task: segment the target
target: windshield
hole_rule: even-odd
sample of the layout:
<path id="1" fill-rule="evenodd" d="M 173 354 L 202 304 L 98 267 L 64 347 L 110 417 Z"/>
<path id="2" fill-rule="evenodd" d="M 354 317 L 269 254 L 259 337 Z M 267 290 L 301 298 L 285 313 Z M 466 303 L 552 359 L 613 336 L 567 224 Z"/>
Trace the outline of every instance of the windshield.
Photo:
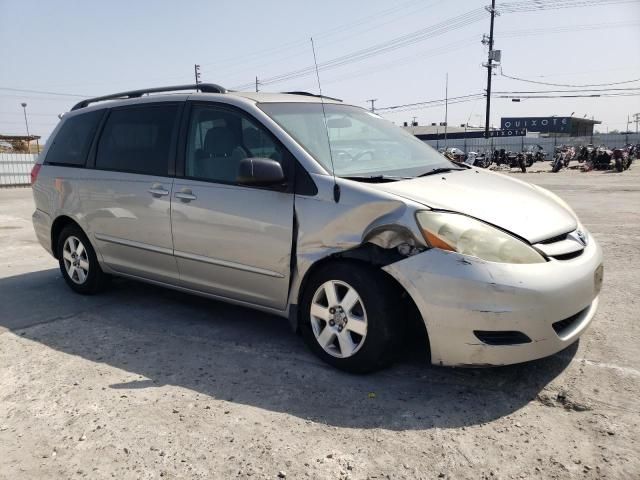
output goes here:
<path id="1" fill-rule="evenodd" d="M 379 116 L 361 108 L 330 103 L 325 105 L 327 130 L 325 127 L 322 103 L 263 103 L 258 106 L 284 129 L 320 163 L 331 173 L 331 158 L 327 138 L 328 133 L 336 176 L 351 177 L 368 177 L 377 176 L 414 177 L 434 169 L 445 168 L 458 168 L 430 146 Z"/>

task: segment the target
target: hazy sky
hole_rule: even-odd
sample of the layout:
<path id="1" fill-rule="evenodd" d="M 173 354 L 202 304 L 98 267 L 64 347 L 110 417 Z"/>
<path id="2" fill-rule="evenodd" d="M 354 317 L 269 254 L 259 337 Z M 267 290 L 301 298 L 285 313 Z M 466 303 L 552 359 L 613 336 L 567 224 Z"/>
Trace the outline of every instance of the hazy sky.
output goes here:
<path id="1" fill-rule="evenodd" d="M 94 96 L 137 88 L 193 82 L 193 63 L 202 64 L 202 80 L 232 87 L 254 82 L 255 76 L 266 79 L 314 65 L 309 39 L 313 35 L 320 64 L 437 24 L 455 25 L 452 19 L 490 3 L 482 0 L 349 0 L 298 1 L 286 0 L 229 2 L 217 1 L 68 1 L 0 0 L 0 87 Z M 502 50 L 503 73 L 544 82 L 578 85 L 617 82 L 640 78 L 640 2 L 522 13 L 505 13 L 496 19 L 495 48 Z M 481 65 L 487 53 L 480 41 L 483 33 L 488 33 L 489 17 L 487 12 L 475 22 L 472 15 L 467 25 L 388 52 L 320 72 L 324 93 L 364 107 L 367 99 L 376 98 L 377 108 L 445 97 L 445 73 L 449 72 L 449 97 L 480 93 L 485 89 L 486 71 Z M 516 104 L 505 98 L 493 100 L 492 123 L 499 124 L 500 116 L 569 115 L 592 117 L 605 122 L 601 129 L 626 129 L 626 116 L 640 111 L 640 96 L 600 98 L 528 99 Z M 25 134 L 21 103 L 26 101 L 31 133 L 47 137 L 57 121 L 57 114 L 68 110 L 79 98 L 0 90 L 0 133 Z M 484 99 L 449 106 L 449 123 L 484 123 Z M 421 124 L 444 119 L 444 107 L 438 107 L 384 115 L 397 123 L 416 117 Z M 314 74 L 260 87 L 266 91 L 318 90 Z M 494 76 L 494 91 L 558 90 L 563 87 L 536 85 Z M 639 87 L 640 82 L 616 86 L 620 88 Z"/>

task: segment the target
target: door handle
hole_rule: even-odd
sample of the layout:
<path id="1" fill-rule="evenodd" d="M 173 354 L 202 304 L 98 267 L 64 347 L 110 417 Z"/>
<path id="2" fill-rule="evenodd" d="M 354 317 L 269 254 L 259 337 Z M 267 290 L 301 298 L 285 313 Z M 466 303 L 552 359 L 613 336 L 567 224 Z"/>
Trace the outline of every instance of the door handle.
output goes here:
<path id="1" fill-rule="evenodd" d="M 169 191 L 165 189 L 162 185 L 156 184 L 149 189 L 148 190 L 149 193 L 156 197 L 169 195 Z"/>
<path id="2" fill-rule="evenodd" d="M 185 202 L 189 202 L 192 200 L 196 200 L 197 196 L 193 194 L 191 190 L 187 189 L 184 189 L 179 192 L 175 192 L 175 197 Z"/>

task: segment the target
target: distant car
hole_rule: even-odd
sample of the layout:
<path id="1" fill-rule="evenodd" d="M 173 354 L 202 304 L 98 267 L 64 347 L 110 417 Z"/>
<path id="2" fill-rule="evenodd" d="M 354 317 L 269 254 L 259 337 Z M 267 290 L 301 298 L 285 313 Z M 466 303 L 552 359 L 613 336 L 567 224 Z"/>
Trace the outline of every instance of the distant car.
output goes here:
<path id="1" fill-rule="evenodd" d="M 262 310 L 288 318 L 293 329 L 300 332 L 313 352 L 331 365 L 353 372 L 368 372 L 387 365 L 405 346 L 409 312 L 414 312 L 424 323 L 432 363 L 439 365 L 502 365 L 535 359 L 558 352 L 580 338 L 596 313 L 602 277 L 602 251 L 566 203 L 547 190 L 502 175 L 452 163 L 423 142 L 368 110 L 306 93 L 286 94 L 230 92 L 214 84 L 199 84 L 197 93 L 168 93 L 195 89 L 195 85 L 126 92 L 83 101 L 63 116 L 32 171 L 35 231 L 42 246 L 58 259 L 62 276 L 71 289 L 84 295 L 98 292 L 111 274 Z"/>

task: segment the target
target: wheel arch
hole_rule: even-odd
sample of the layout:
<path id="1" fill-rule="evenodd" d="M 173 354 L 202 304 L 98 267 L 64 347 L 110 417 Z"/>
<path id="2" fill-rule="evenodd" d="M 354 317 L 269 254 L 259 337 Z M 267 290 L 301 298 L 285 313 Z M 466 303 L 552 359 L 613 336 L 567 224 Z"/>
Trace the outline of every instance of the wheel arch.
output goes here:
<path id="1" fill-rule="evenodd" d="M 87 237 L 92 246 L 97 253 L 97 251 L 87 233 L 77 221 L 71 217 L 66 215 L 61 215 L 56 218 L 52 224 L 51 229 L 51 248 L 54 258 L 58 259 L 57 247 L 57 243 L 59 236 L 66 226 L 72 225 L 77 226 Z"/>
<path id="2" fill-rule="evenodd" d="M 430 360 L 429 335 L 424 322 L 417 306 L 409 292 L 391 275 L 381 268 L 406 257 L 400 254 L 396 248 L 386 249 L 372 243 L 364 243 L 356 248 L 332 254 L 318 260 L 311 265 L 302 279 L 297 293 L 296 304 L 292 306 L 289 319 L 293 330 L 298 332 L 302 316 L 300 306 L 310 280 L 314 274 L 331 263 L 346 262 L 367 266 L 382 272 L 384 276 L 398 291 L 406 309 L 408 326 L 411 333 L 416 334 L 416 338 L 422 338 L 429 349 L 427 354 Z"/>

